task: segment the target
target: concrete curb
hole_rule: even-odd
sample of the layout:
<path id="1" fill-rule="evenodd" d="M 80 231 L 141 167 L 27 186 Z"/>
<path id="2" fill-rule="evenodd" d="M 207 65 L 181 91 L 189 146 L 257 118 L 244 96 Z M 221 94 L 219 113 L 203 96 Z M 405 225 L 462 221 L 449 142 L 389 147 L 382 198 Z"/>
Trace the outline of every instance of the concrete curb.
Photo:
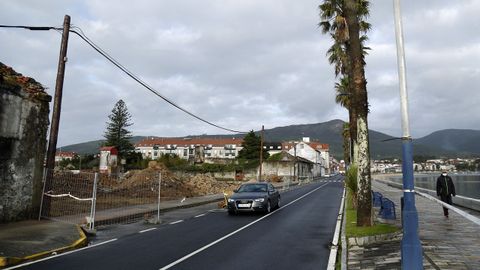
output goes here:
<path id="1" fill-rule="evenodd" d="M 348 240 L 348 245 L 351 246 L 364 246 L 372 244 L 377 243 L 395 240 L 400 240 L 402 237 L 402 232 L 400 231 L 398 232 L 375 235 L 371 236 L 359 237 L 349 237 Z"/>
<path id="2" fill-rule="evenodd" d="M 87 242 L 87 238 L 85 234 L 79 225 L 75 225 L 78 231 L 80 237 L 70 245 L 52 250 L 42 252 L 23 257 L 22 258 L 16 257 L 0 257 L 0 267 L 3 268 L 9 266 L 11 266 L 25 262 L 39 259 L 60 253 L 73 250 L 82 247 L 86 246 Z"/>

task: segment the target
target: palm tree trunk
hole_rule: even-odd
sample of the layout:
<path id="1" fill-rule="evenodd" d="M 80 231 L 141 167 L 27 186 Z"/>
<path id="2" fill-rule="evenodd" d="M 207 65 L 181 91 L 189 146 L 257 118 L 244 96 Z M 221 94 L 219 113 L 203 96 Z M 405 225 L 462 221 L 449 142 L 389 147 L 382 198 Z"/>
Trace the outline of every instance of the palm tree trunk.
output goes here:
<path id="1" fill-rule="evenodd" d="M 360 39 L 360 33 L 358 17 L 357 0 L 345 0 L 345 15 L 349 32 L 348 48 L 347 53 L 349 56 L 353 75 L 351 83 L 353 84 L 352 107 L 357 118 L 357 134 L 358 152 L 355 160 L 358 168 L 358 187 L 357 200 L 358 204 L 357 213 L 357 226 L 372 226 L 372 209 L 371 186 L 370 161 L 369 149 L 368 126 L 367 116 L 368 114 L 368 102 L 362 50 L 362 45 Z"/>
<path id="2" fill-rule="evenodd" d="M 355 164 L 357 159 L 358 150 L 357 137 L 357 117 L 355 113 L 354 112 L 353 104 L 351 104 L 351 108 L 349 110 L 349 115 L 350 127 L 349 125 L 350 131 L 350 156 L 351 164 Z M 349 92 L 353 95 L 353 90 Z"/>

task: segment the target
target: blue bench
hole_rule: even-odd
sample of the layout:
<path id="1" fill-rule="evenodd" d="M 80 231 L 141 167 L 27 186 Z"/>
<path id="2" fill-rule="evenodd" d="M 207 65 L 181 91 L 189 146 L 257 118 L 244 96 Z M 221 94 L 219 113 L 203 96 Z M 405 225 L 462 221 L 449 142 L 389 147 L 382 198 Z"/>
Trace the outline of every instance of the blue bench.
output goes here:
<path id="1" fill-rule="evenodd" d="M 373 206 L 376 207 L 381 207 L 381 204 L 383 196 L 380 192 L 372 192 Z"/>
<path id="2" fill-rule="evenodd" d="M 380 209 L 379 216 L 384 219 L 388 219 L 395 220 L 396 218 L 395 204 L 390 200 L 387 198 L 381 198 L 381 204 Z"/>

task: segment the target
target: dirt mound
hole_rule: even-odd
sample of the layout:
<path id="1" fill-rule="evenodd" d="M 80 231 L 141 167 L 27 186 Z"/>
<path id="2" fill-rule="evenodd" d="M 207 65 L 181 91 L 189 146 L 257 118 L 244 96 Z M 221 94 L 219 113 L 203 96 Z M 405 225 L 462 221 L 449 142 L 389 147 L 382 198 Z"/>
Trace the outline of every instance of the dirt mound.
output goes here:
<path id="1" fill-rule="evenodd" d="M 112 189 L 117 190 L 128 191 L 132 193 L 137 193 L 140 191 L 157 190 L 159 177 L 161 177 L 161 197 L 167 200 L 176 198 L 191 197 L 229 192 L 238 187 L 238 183 L 219 181 L 207 174 L 198 174 L 193 176 L 186 174 L 183 176 L 179 176 L 173 173 L 161 163 L 155 161 L 151 161 L 148 168 L 143 170 L 133 170 L 126 173 L 122 179 L 113 180 L 109 179 L 105 179 L 104 183 L 110 185 Z"/>

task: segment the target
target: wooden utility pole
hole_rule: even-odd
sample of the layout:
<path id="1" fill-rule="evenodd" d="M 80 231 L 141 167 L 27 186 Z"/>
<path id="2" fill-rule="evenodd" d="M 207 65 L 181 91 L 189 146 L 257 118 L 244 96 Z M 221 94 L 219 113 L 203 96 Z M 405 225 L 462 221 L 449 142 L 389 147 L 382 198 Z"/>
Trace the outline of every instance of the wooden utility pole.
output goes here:
<path id="1" fill-rule="evenodd" d="M 261 136 L 260 153 L 260 159 L 259 176 L 259 181 L 263 181 L 262 178 L 262 174 L 263 158 L 263 149 L 264 133 L 264 127 L 262 124 Z"/>
<path id="2" fill-rule="evenodd" d="M 48 146 L 46 163 L 47 175 L 51 175 L 53 171 L 55 164 L 55 155 L 56 151 L 60 117 L 62 97 L 64 77 L 65 73 L 65 64 L 67 60 L 67 51 L 69 34 L 70 26 L 70 16 L 65 14 L 64 20 L 62 37 L 58 64 L 58 68 L 56 81 L 54 101 L 53 107 L 52 118 L 50 129 L 49 140 Z"/>

